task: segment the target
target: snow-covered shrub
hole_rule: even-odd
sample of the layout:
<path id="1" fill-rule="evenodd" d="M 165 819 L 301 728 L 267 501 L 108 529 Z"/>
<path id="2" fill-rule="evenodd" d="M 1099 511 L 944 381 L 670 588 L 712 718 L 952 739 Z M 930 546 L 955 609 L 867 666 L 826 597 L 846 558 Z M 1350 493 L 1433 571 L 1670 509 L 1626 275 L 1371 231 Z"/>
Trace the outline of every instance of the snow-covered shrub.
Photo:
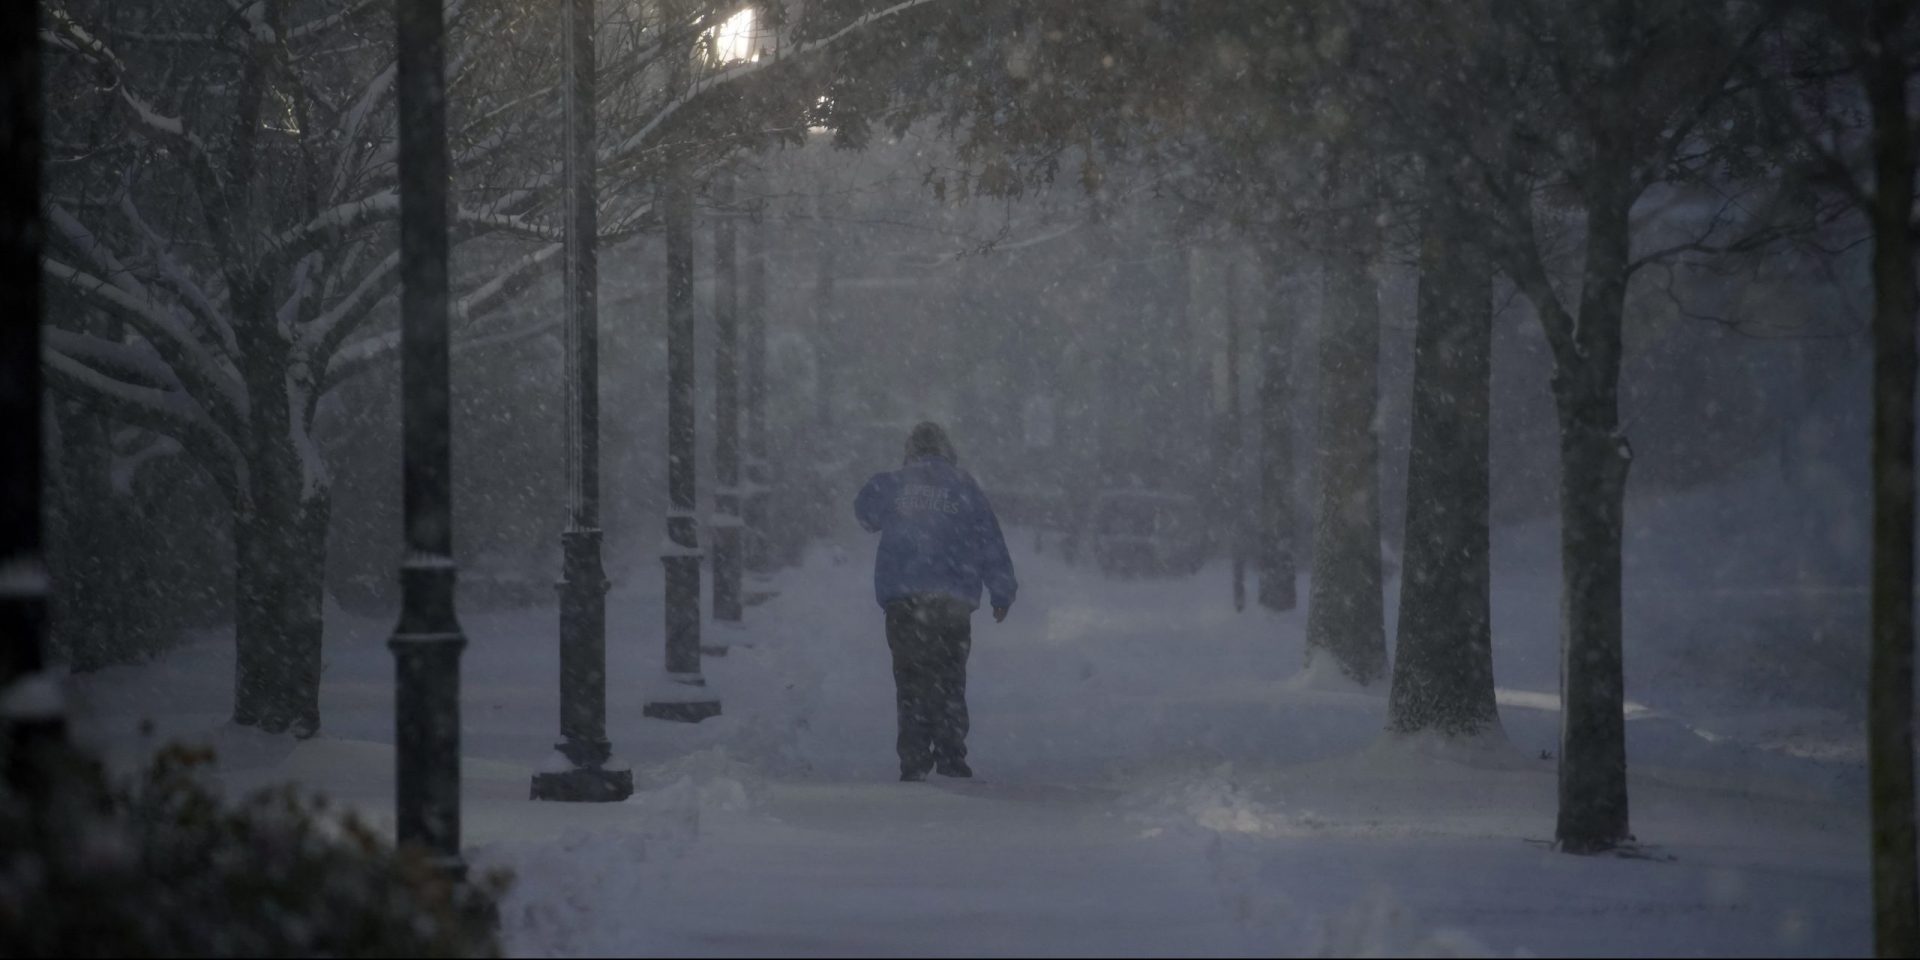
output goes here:
<path id="1" fill-rule="evenodd" d="M 469 884 L 452 884 L 421 852 L 390 846 L 358 818 L 290 786 L 264 791 L 233 803 L 211 790 L 200 773 L 213 757 L 206 751 L 170 746 L 130 785 L 110 788 L 99 774 L 82 774 L 80 784 L 44 818 L 34 818 L 18 794 L 0 795 L 0 956 L 497 956 L 493 927 L 494 904 L 506 886 L 504 875 L 491 875 Z"/>

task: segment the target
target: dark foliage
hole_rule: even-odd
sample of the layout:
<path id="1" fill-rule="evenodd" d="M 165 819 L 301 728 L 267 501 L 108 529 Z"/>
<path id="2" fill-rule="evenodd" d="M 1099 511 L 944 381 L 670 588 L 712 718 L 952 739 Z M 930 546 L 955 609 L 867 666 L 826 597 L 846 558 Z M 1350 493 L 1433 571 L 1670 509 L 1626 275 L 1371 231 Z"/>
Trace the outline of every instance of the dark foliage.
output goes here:
<path id="1" fill-rule="evenodd" d="M 16 794 L 0 795 L 0 848 L 7 850 L 0 872 L 0 955 L 89 957 L 480 956 L 499 955 L 489 918 L 507 880 L 493 875 L 471 884 L 455 884 L 417 850 L 392 848 L 366 823 L 290 786 L 265 790 L 233 803 L 216 794 L 202 774 L 213 758 L 209 752 L 175 746 L 164 749 L 134 783 L 111 787 L 97 770 L 75 776 L 73 795 L 42 819 Z"/>

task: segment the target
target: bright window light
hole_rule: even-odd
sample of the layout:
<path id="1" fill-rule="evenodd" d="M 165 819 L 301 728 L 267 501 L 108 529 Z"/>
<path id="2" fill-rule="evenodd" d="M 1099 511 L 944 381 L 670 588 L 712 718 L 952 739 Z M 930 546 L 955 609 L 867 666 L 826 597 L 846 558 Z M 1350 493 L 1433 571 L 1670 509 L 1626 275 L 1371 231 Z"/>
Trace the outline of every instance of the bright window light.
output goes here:
<path id="1" fill-rule="evenodd" d="M 742 10 L 709 31 L 714 58 L 721 63 L 731 63 L 746 60 L 758 60 L 759 52 L 755 47 L 755 16 L 752 8 Z"/>

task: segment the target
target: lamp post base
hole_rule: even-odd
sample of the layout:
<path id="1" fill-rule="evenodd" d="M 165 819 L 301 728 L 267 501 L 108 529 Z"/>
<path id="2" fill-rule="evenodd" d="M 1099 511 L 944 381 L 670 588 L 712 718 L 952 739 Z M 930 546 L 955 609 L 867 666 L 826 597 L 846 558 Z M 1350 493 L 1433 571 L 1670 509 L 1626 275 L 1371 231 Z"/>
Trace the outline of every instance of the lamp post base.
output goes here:
<path id="1" fill-rule="evenodd" d="M 665 681 L 650 691 L 643 705 L 643 717 L 689 723 L 696 723 L 722 714 L 721 699 L 708 689 L 704 679 L 696 674 L 668 674 Z"/>
<path id="2" fill-rule="evenodd" d="M 632 770 L 597 767 L 577 767 L 569 770 L 536 773 L 532 779 L 530 799 L 544 801 L 601 803 L 622 801 L 630 797 L 634 791 Z"/>
<path id="3" fill-rule="evenodd" d="M 718 621 L 713 624 L 714 629 L 703 634 L 701 651 L 704 657 L 727 657 L 732 648 L 740 648 L 751 649 L 757 646 L 756 634 L 748 630 L 743 622 L 737 621 L 730 622 Z"/>
<path id="4" fill-rule="evenodd" d="M 648 718 L 689 723 L 696 723 L 709 718 L 720 716 L 722 712 L 720 700 L 680 701 L 659 701 L 646 703 L 643 707 L 643 716 Z"/>

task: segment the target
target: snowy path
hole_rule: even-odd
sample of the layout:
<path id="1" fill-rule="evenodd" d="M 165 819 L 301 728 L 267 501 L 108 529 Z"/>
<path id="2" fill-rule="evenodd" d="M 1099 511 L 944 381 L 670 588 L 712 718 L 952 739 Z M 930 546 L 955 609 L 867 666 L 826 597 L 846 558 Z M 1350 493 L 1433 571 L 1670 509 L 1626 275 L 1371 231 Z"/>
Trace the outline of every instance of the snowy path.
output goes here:
<path id="1" fill-rule="evenodd" d="M 783 787 L 752 824 L 729 824 L 723 840 L 676 863 L 674 883 L 653 904 L 654 928 L 643 937 L 653 953 L 874 955 L 1127 953 L 1146 954 L 1239 952 L 1242 948 L 1225 906 L 1211 889 L 1204 863 L 1172 841 L 1139 842 L 1137 829 L 1114 821 L 1103 796 L 1072 791 L 981 786 L 910 789 L 896 783 Z"/>
<path id="2" fill-rule="evenodd" d="M 1191 580 L 1115 583 L 1021 549 L 1023 600 L 1005 626 L 977 617 L 971 679 L 977 782 L 893 782 L 891 680 L 864 557 L 821 554 L 778 580 L 779 595 L 728 636 L 735 651 L 706 668 L 727 715 L 694 728 L 640 718 L 641 693 L 656 674 L 660 602 L 647 565 L 610 599 L 610 737 L 643 786 L 632 802 L 604 807 L 527 801 L 529 772 L 547 759 L 555 710 L 552 610 L 467 614 L 465 839 L 479 868 L 510 868 L 519 879 L 504 909 L 508 948 L 516 954 L 826 955 L 1459 953 L 1848 954 L 1866 950 L 1866 886 L 1857 766 L 1817 763 L 1706 731 L 1651 684 L 1629 690 L 1649 704 L 1630 722 L 1636 829 L 1660 860 L 1582 859 L 1553 854 L 1536 841 L 1552 833 L 1554 736 L 1550 593 L 1512 589 L 1495 599 L 1504 724 L 1513 746 L 1453 758 L 1380 743 L 1381 697 L 1301 682 L 1299 615 L 1233 614 L 1219 568 Z M 164 735 L 212 739 L 231 789 L 296 778 L 383 820 L 391 817 L 391 668 L 383 619 L 337 616 L 329 635 L 324 736 L 300 745 L 224 727 L 230 650 L 217 640 L 87 680 L 79 693 L 95 739 L 124 756 L 135 752 L 134 721 L 152 717 Z"/>

